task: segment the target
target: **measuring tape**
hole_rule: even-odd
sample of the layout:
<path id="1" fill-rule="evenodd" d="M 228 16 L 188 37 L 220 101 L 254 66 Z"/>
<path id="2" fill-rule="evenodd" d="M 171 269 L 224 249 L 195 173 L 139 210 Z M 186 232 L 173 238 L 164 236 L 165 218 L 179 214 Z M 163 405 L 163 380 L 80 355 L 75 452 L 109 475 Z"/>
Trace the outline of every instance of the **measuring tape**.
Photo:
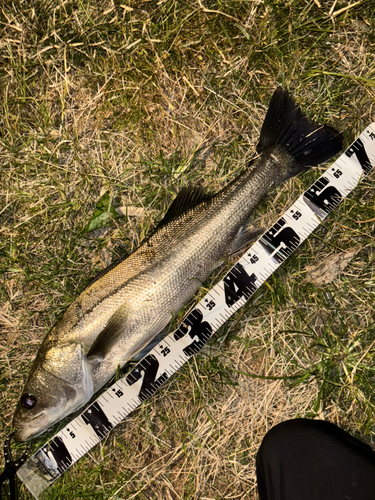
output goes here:
<path id="1" fill-rule="evenodd" d="M 106 437 L 111 430 L 147 399 L 183 365 L 189 358 L 201 350 L 214 333 L 245 303 L 268 278 L 315 229 L 320 223 L 356 186 L 371 170 L 375 164 L 375 123 L 372 123 L 319 179 L 301 195 L 298 199 L 260 239 L 250 247 L 226 275 L 197 305 L 184 319 L 179 328 L 167 336 L 154 348 L 126 375 L 110 387 L 86 409 L 33 454 L 16 473 L 37 500 L 41 493 L 93 447 Z"/>

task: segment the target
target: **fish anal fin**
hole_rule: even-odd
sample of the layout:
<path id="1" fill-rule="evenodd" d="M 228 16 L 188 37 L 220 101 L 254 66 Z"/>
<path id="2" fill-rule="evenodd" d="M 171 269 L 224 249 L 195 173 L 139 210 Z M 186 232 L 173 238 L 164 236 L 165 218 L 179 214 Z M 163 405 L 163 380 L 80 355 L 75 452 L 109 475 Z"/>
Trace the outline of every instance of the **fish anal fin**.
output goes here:
<path id="1" fill-rule="evenodd" d="M 247 226 L 242 226 L 237 235 L 229 252 L 229 257 L 232 257 L 241 253 L 244 249 L 248 247 L 252 241 L 256 240 L 264 232 L 264 228 L 255 228 L 249 225 Z"/>
<path id="2" fill-rule="evenodd" d="M 91 346 L 87 355 L 88 358 L 103 358 L 115 344 L 118 338 L 124 331 L 127 318 L 127 312 L 125 307 L 121 307 L 112 315 L 104 329 L 101 331 Z"/>

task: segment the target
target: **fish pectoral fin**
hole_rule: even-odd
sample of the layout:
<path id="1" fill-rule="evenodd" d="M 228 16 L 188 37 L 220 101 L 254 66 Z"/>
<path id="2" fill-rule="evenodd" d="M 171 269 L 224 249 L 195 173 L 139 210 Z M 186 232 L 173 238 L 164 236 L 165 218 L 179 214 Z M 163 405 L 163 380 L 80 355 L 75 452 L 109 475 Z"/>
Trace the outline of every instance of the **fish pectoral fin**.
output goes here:
<path id="1" fill-rule="evenodd" d="M 229 252 L 229 257 L 233 257 L 249 246 L 251 242 L 258 238 L 264 232 L 264 228 L 255 228 L 251 226 L 242 226 L 237 235 Z"/>
<path id="2" fill-rule="evenodd" d="M 190 209 L 196 206 L 204 201 L 206 201 L 213 196 L 209 194 L 201 187 L 189 186 L 183 188 L 180 190 L 170 206 L 163 219 L 159 223 L 157 227 L 159 228 L 165 225 Z"/>
<path id="3" fill-rule="evenodd" d="M 96 358 L 101 359 L 105 357 L 105 356 L 115 344 L 118 338 L 124 330 L 127 318 L 127 312 L 125 307 L 121 307 L 112 315 L 104 329 L 100 332 L 90 348 L 87 354 L 87 358 Z"/>

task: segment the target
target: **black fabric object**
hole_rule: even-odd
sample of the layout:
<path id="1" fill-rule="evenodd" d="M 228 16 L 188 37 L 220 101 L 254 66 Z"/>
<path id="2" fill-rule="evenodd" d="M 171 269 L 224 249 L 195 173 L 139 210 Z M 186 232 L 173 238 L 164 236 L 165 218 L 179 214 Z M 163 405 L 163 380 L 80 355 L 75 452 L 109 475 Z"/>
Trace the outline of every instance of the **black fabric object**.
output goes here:
<path id="1" fill-rule="evenodd" d="M 356 439 L 335 425 L 326 421 L 302 419 L 284 421 L 270 430 L 265 436 L 257 454 L 256 467 L 259 494 L 260 500 L 375 500 L 375 452 L 367 445 Z"/>

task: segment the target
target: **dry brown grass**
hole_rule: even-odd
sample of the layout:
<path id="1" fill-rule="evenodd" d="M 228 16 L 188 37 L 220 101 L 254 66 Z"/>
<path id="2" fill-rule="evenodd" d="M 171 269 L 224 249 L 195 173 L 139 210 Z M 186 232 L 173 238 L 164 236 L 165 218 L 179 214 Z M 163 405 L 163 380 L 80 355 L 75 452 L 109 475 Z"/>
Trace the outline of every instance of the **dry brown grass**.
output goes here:
<path id="1" fill-rule="evenodd" d="M 189 3 L 172 0 L 127 2 L 32 1 L 5 1 L 0 8 L 0 95 L 0 364 L 1 440 L 8 434 L 14 408 L 39 343 L 59 315 L 97 272 L 116 256 L 132 251 L 162 216 L 179 187 L 194 182 L 215 191 L 235 177 L 253 153 L 270 96 L 277 85 L 286 85 L 309 116 L 342 129 L 348 144 L 373 119 L 375 47 L 372 1 L 364 1 L 351 8 L 347 2 L 292 1 L 284 2 L 205 0 Z M 208 346 L 148 402 L 67 473 L 48 493 L 46 498 L 157 499 L 256 499 L 254 457 L 265 432 L 280 421 L 301 416 L 329 419 L 372 444 L 374 433 L 373 397 L 374 315 L 374 174 L 370 175 L 324 224 L 233 319 L 227 323 Z M 254 222 L 267 228 L 321 172 L 322 168 L 285 184 L 263 202 L 254 215 Z M 116 220 L 116 224 L 86 238 L 81 235 L 101 194 L 110 190 L 116 206 L 143 207 L 142 216 Z M 324 288 L 307 283 L 305 266 L 325 259 L 327 255 L 358 246 L 362 248 L 342 274 Z M 31 497 L 24 487 L 20 499 Z"/>

